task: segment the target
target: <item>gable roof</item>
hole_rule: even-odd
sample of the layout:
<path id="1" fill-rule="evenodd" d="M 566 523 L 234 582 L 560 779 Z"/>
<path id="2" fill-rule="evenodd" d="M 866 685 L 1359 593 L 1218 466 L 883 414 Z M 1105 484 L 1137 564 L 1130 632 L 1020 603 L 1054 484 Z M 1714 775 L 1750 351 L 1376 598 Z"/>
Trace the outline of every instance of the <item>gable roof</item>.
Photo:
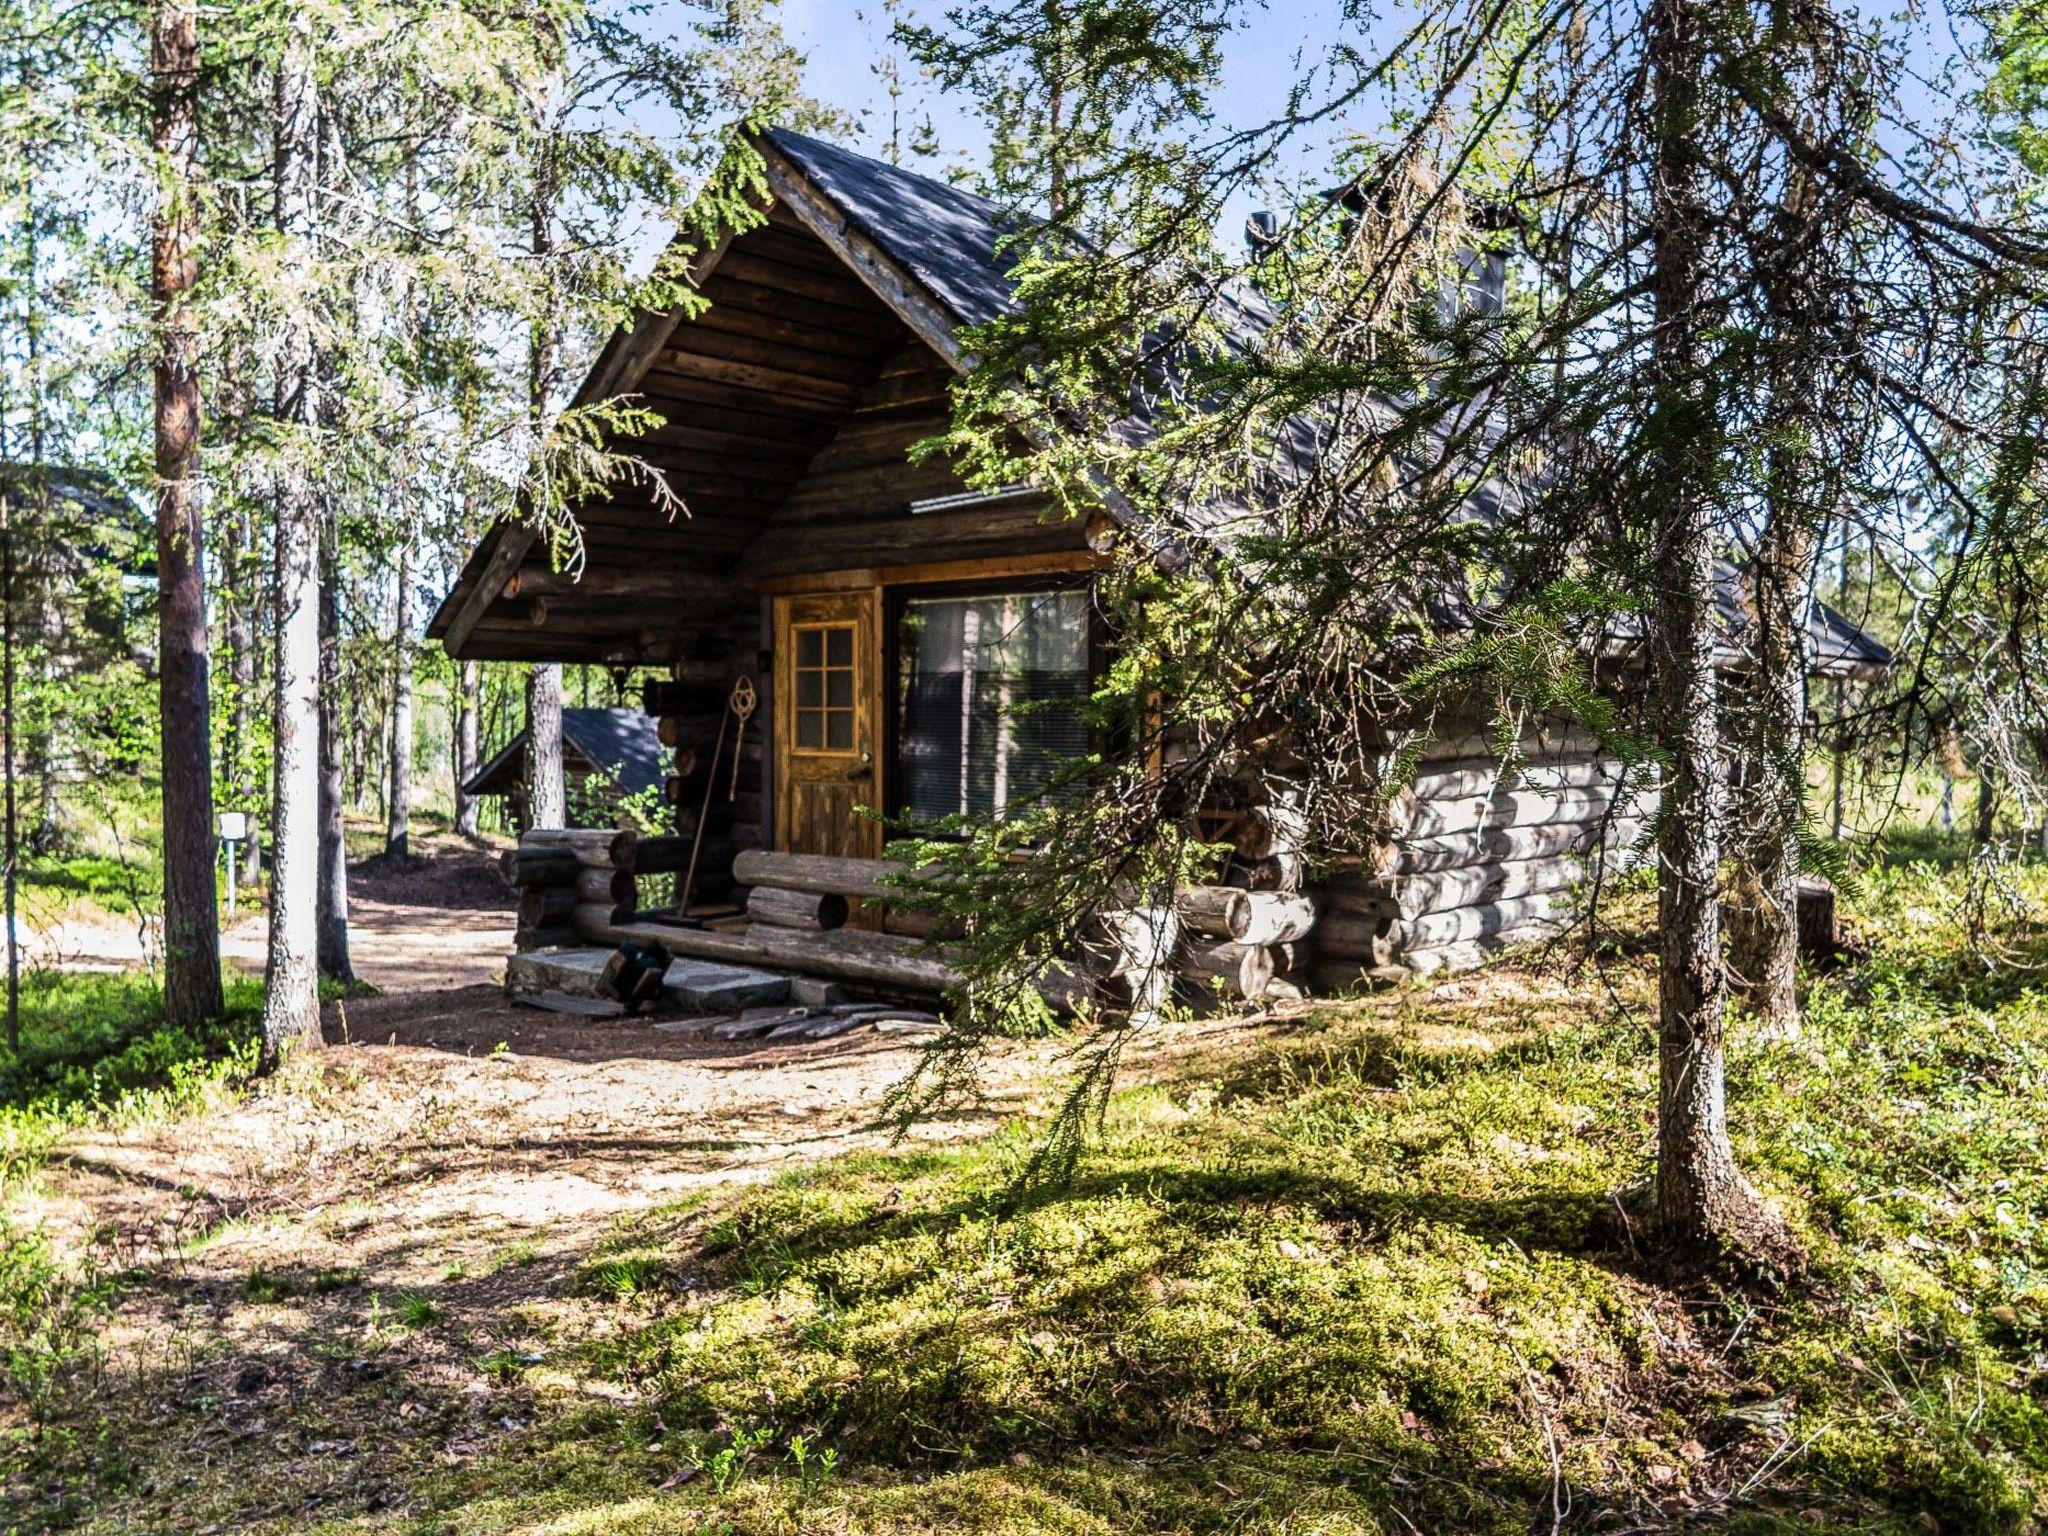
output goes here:
<path id="1" fill-rule="evenodd" d="M 964 369 L 955 332 L 999 318 L 1015 303 L 1004 240 L 1013 227 L 997 204 L 960 188 L 792 130 L 771 127 L 758 136 L 770 185 L 776 196 L 880 302 L 956 370 Z M 504 524 L 478 547 L 427 632 L 457 647 L 458 598 L 478 583 L 502 582 L 532 539 L 516 525 Z M 1815 665 L 1823 670 L 1868 673 L 1890 662 L 1887 648 L 1836 612 L 1816 603 L 1810 622 Z M 641 317 L 612 335 L 577 399 L 634 387 L 633 358 L 680 329 L 672 316 Z M 1493 475 L 1470 495 L 1470 515 L 1490 519 L 1522 501 L 1525 487 Z M 1249 342 L 1274 319 L 1261 296 L 1247 289 L 1229 296 L 1235 328 Z M 1317 456 L 1317 433 L 1304 422 L 1285 445 L 1285 458 L 1304 471 Z M 1721 577 L 1720 606 L 1737 629 L 1742 608 L 1739 577 L 1731 565 Z M 1219 505 L 1198 521 L 1215 522 L 1252 514 L 1252 508 Z M 1142 436 L 1151 424 L 1135 416 L 1126 430 Z"/>
<path id="2" fill-rule="evenodd" d="M 609 708 L 563 708 L 562 733 L 565 756 L 581 762 L 587 771 L 606 773 L 625 794 L 636 795 L 661 788 L 668 771 L 667 751 L 661 746 L 654 721 L 639 709 L 617 707 Z M 476 770 L 461 788 L 468 795 L 510 795 L 520 780 L 529 736 L 523 727 L 503 749 Z"/>
<path id="3" fill-rule="evenodd" d="M 962 189 L 800 133 L 774 127 L 763 134 L 812 189 L 843 216 L 847 224 L 917 280 L 930 300 L 948 313 L 956 328 L 983 324 L 1002 316 L 1011 306 L 1013 287 L 1000 243 L 1009 228 L 996 203 Z"/>

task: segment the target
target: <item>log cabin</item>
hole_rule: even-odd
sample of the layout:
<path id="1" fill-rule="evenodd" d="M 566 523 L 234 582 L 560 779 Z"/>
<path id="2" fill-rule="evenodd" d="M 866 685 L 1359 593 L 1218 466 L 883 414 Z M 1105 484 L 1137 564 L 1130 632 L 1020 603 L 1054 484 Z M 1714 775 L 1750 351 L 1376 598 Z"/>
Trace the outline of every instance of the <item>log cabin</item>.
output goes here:
<path id="1" fill-rule="evenodd" d="M 886 916 L 881 822 L 861 812 L 998 815 L 1084 742 L 1079 707 L 1103 658 L 1088 591 L 1100 561 L 1080 520 L 1053 518 L 1029 489 L 977 495 L 943 460 L 909 461 L 909 448 L 946 427 L 962 329 L 997 318 L 1012 301 L 996 207 L 966 191 L 801 135 L 772 129 L 758 139 L 773 200 L 762 225 L 724 238 L 696 258 L 690 279 L 708 304 L 693 318 L 642 312 L 608 339 L 576 398 L 635 396 L 664 419 L 629 448 L 664 473 L 688 514 L 675 516 L 629 489 L 576 508 L 586 562 L 576 580 L 553 570 L 534 530 L 508 520 L 479 543 L 428 629 L 456 659 L 583 662 L 659 671 L 644 701 L 678 760 L 667 790 L 713 889 L 737 893 L 732 915 L 677 937 L 679 951 L 882 983 L 934 985 L 944 968 Z M 1304 891 L 1311 863 L 1284 805 L 1243 809 L 1223 832 L 1236 849 L 1230 888 L 1188 892 L 1173 923 L 1183 973 L 1239 994 L 1474 964 L 1500 945 L 1557 931 L 1592 860 L 1637 841 L 1655 793 L 1624 795 L 1620 767 L 1564 722 L 1531 723 L 1520 782 L 1503 783 L 1475 721 L 1425 746 L 1417 778 L 1389 805 L 1376 857 Z M 1822 670 L 1865 674 L 1885 663 L 1883 647 L 1825 608 L 1815 609 L 1815 655 Z M 626 902 L 579 930 L 590 941 L 615 939 Z M 864 900 L 883 914 L 863 931 L 844 926 Z M 762 706 L 749 716 L 730 709 L 736 685 Z"/>

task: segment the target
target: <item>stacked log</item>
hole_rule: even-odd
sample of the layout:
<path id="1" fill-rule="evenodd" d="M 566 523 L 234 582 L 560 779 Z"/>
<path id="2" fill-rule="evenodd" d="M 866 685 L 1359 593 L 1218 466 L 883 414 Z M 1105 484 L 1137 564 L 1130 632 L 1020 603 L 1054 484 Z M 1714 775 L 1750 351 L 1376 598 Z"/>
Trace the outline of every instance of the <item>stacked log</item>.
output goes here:
<path id="1" fill-rule="evenodd" d="M 520 893 L 515 945 L 521 951 L 593 942 L 596 932 L 635 920 L 641 902 L 637 874 L 642 869 L 665 870 L 676 860 L 675 839 L 641 839 L 633 831 L 613 829 L 547 829 L 523 833 L 518 847 L 501 856 L 501 872 Z"/>
<path id="2" fill-rule="evenodd" d="M 960 937 L 959 925 L 933 912 L 906 903 L 904 890 L 892 883 L 909 869 L 899 861 L 779 852 L 756 849 L 739 852 L 733 859 L 733 876 L 742 885 L 772 892 L 758 913 L 749 895 L 748 917 L 774 925 L 829 931 L 849 921 L 855 910 L 864 911 L 885 933 L 910 939 L 941 940 Z M 814 913 L 804 903 L 805 898 L 834 898 Z"/>
<path id="3" fill-rule="evenodd" d="M 1176 914 L 1190 937 L 1175 959 L 1179 973 L 1198 987 L 1250 1002 L 1263 1001 L 1280 985 L 1291 989 L 1307 971 L 1311 935 L 1319 923 L 1315 900 L 1300 892 L 1252 890 L 1229 886 L 1205 885 L 1184 888 L 1176 894 Z"/>
<path id="4" fill-rule="evenodd" d="M 1318 988 L 1339 991 L 1365 980 L 1472 967 L 1511 944 L 1552 937 L 1571 924 L 1581 907 L 1582 886 L 1626 867 L 1655 810 L 1656 796 L 1625 787 L 1622 769 L 1581 732 L 1563 731 L 1550 740 L 1523 742 L 1536 761 L 1511 774 L 1489 756 L 1423 754 L 1414 780 L 1390 800 L 1376 848 L 1357 868 L 1331 876 L 1316 892 L 1327 910 L 1316 931 Z"/>
<path id="5" fill-rule="evenodd" d="M 843 894 L 800 891 L 762 885 L 751 888 L 746 905 L 746 913 L 750 922 L 785 928 L 824 932 L 843 927 L 849 914 L 849 902 Z"/>

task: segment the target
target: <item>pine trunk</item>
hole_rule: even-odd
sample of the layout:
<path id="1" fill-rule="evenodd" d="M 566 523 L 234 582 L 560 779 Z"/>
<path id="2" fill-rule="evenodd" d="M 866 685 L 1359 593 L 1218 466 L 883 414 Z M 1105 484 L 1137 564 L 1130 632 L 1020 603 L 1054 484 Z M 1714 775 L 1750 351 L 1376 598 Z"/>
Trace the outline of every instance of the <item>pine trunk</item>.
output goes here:
<path id="1" fill-rule="evenodd" d="M 463 660 L 456 667 L 454 703 L 455 716 L 453 733 L 456 758 L 456 773 L 454 829 L 458 835 L 473 838 L 479 834 L 479 798 L 465 793 L 462 787 L 479 767 L 479 664 Z"/>
<path id="2" fill-rule="evenodd" d="M 529 674 L 527 694 L 528 710 L 528 746 L 526 770 L 526 828 L 531 831 L 566 827 L 566 801 L 562 741 L 562 670 L 559 664 L 536 664 Z"/>
<path id="3" fill-rule="evenodd" d="M 1789 171 L 1774 226 L 1778 235 L 1761 288 L 1770 319 L 1770 437 L 1766 455 L 1766 524 L 1748 576 L 1756 686 L 1744 719 L 1743 743 L 1751 780 L 1729 909 L 1730 965 L 1736 984 L 1768 1035 L 1788 1039 L 1800 1029 L 1796 985 L 1799 943 L 1800 836 L 1806 791 L 1807 687 L 1811 651 L 1810 628 L 1819 540 L 1835 491 L 1812 452 L 1817 360 L 1810 355 L 1810 339 L 1825 332 L 1825 319 L 1814 312 L 1815 193 L 1809 177 L 1796 169 Z"/>
<path id="4" fill-rule="evenodd" d="M 1797 998 L 1799 847 L 1805 788 L 1805 703 L 1813 544 L 1797 495 L 1776 498 L 1750 580 L 1756 639 L 1753 696 L 1744 715 L 1744 747 L 1750 771 L 1743 837 L 1729 890 L 1729 964 L 1735 982 L 1767 1033 L 1787 1038 L 1800 1028 Z M 1796 470 L 1779 466 L 1773 478 L 1796 476 Z"/>
<path id="5" fill-rule="evenodd" d="M 198 487 L 202 399 L 197 367 L 198 340 L 188 305 L 197 278 L 198 12 L 194 0 L 156 0 L 152 18 L 152 144 L 158 163 L 158 205 L 152 228 L 152 297 L 160 330 L 155 372 L 155 466 L 158 484 L 156 532 L 159 612 L 166 1021 L 193 1026 L 221 1012 L 222 996 L 213 860 L 214 840 L 202 512 Z"/>
<path id="6" fill-rule="evenodd" d="M 1653 0 L 1647 45 L 1656 136 L 1652 196 L 1655 397 L 1646 431 L 1652 454 L 1645 493 L 1651 500 L 1650 706 L 1655 736 L 1667 757 L 1659 840 L 1660 1058 L 1656 1210 L 1661 1237 L 1672 1250 L 1694 1256 L 1715 1253 L 1743 1231 L 1754 1199 L 1738 1171 L 1726 1125 L 1723 1045 L 1725 976 L 1721 949 L 1719 784 L 1720 761 L 1713 489 L 1720 449 L 1697 321 L 1704 284 L 1708 170 L 1698 149 L 1707 64 L 1703 7 L 1695 0 Z"/>
<path id="7" fill-rule="evenodd" d="M 402 548 L 398 564 L 393 651 L 393 703 L 387 779 L 387 859 L 403 860 L 409 857 L 409 827 L 412 805 L 412 780 L 414 688 L 410 642 L 410 548 Z"/>
<path id="8" fill-rule="evenodd" d="M 304 322 L 295 322 L 286 334 L 279 364 L 276 413 L 299 452 L 286 454 L 277 489 L 274 532 L 275 658 L 273 686 L 274 856 L 262 1046 L 262 1064 L 273 1069 L 291 1049 L 320 1044 L 319 975 L 321 656 L 320 613 L 321 515 L 309 459 L 317 415 L 313 335 Z M 309 265 L 315 227 L 318 112 L 309 18 L 296 16 L 276 78 L 274 167 L 277 217 L 287 271 Z"/>

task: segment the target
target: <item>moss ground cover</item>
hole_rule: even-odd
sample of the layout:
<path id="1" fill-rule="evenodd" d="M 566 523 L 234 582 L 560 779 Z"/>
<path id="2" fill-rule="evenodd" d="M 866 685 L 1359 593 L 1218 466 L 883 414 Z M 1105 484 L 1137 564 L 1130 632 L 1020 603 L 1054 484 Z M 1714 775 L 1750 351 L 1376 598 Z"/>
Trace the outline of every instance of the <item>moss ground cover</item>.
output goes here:
<path id="1" fill-rule="evenodd" d="M 1401 1532 L 1666 1529 L 2000 1532 L 2035 1528 L 2048 1475 L 2048 1166 L 2039 1139 L 2048 1007 L 2029 967 L 2048 958 L 2042 873 L 2019 870 L 1987 912 L 1955 863 L 1871 870 L 1849 904 L 1869 956 L 1810 984 L 1805 1038 L 1765 1046 L 1738 1023 L 1732 1054 L 1733 1117 L 1746 1166 L 1811 1248 L 1811 1282 L 1782 1293 L 1669 1274 L 1639 1250 L 1616 1193 L 1647 1173 L 1654 1132 L 1649 970 L 1636 958 L 1569 967 L 1552 960 L 1331 1005 L 1283 1028 L 1202 1027 L 1115 1098 L 1102 1141 L 1069 1184 L 1021 1192 L 1014 1184 L 1044 1128 L 1027 1117 L 979 1140 L 833 1159 L 748 1189 L 709 1190 L 620 1223 L 566 1265 L 519 1262 L 381 1299 L 338 1281 L 339 1311 L 309 1316 L 295 1347 L 333 1355 L 333 1392 L 304 1397 L 305 1435 L 222 1434 L 193 1389 L 116 1372 L 58 1407 L 74 1448 L 12 1444 L 22 1488 L 67 1486 L 58 1525 L 93 1531 L 206 1528 L 338 1532 Z M 319 1289 L 266 1276 L 241 1287 L 229 1311 L 303 1301 Z M 450 1439 L 456 1404 L 483 1399 L 499 1432 L 478 1446 Z M 486 1350 L 471 1322 L 481 1307 L 519 1338 Z M 230 1314 L 204 1344 L 235 1365 Z"/>

